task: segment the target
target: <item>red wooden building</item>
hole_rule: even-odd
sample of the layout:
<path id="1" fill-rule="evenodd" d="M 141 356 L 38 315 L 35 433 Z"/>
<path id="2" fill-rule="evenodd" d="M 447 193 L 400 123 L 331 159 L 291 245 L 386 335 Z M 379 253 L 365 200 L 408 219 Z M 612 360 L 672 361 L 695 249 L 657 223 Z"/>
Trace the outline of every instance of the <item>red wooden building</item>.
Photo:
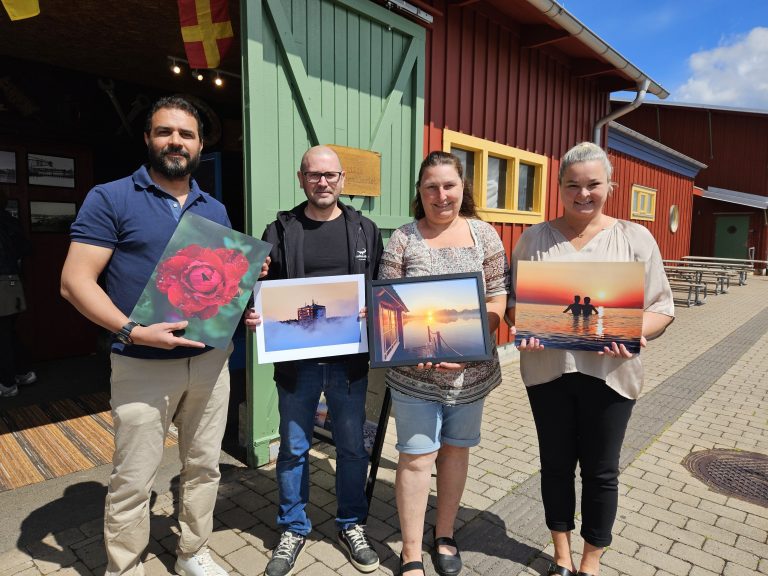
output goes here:
<path id="1" fill-rule="evenodd" d="M 658 243 L 663 258 L 676 260 L 689 253 L 692 225 L 692 214 L 695 192 L 694 179 L 706 165 L 613 121 L 608 129 L 607 148 L 614 168 L 613 181 L 617 184 L 606 206 L 606 213 L 618 218 L 636 221 L 649 229 Z"/>
<path id="2" fill-rule="evenodd" d="M 703 191 L 694 198 L 690 253 L 698 255 L 743 258 L 752 257 L 762 260 L 768 259 L 768 161 L 768 112 L 762 111 L 688 104 L 649 102 L 621 118 L 623 124 L 676 150 L 706 163 L 709 167 L 696 175 L 695 184 Z M 614 102 L 613 106 L 623 106 L 621 102 Z"/>
<path id="3" fill-rule="evenodd" d="M 552 0 L 483 0 L 472 2 L 431 1 L 418 3 L 435 18 L 427 30 L 425 100 L 425 152 L 439 148 L 457 153 L 464 161 L 482 217 L 496 226 L 509 255 L 526 226 L 556 217 L 563 211 L 558 198 L 557 176 L 561 154 L 580 141 L 597 140 L 608 147 L 615 166 L 614 179 L 619 185 L 607 211 L 615 217 L 638 220 L 655 234 L 665 258 L 673 259 L 688 253 L 694 176 L 704 165 L 669 148 L 613 123 L 609 131 L 608 122 L 622 113 L 611 114 L 610 93 L 617 90 L 646 90 L 664 99 L 666 92 Z M 677 224 L 670 230 L 670 212 Z M 506 343 L 506 335 L 501 334 L 500 343 Z"/>

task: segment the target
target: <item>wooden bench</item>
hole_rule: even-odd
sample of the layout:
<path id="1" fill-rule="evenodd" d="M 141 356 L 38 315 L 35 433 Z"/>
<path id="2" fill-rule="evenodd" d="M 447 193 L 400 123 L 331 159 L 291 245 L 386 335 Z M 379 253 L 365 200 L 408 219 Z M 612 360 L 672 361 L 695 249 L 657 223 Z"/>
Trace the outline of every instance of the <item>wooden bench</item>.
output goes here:
<path id="1" fill-rule="evenodd" d="M 675 298 L 676 302 L 682 301 L 689 307 L 696 305 L 703 305 L 707 295 L 707 287 L 705 283 L 698 283 L 693 281 L 675 280 L 670 279 L 670 286 L 674 294 L 675 293 L 686 294 L 685 298 Z"/>

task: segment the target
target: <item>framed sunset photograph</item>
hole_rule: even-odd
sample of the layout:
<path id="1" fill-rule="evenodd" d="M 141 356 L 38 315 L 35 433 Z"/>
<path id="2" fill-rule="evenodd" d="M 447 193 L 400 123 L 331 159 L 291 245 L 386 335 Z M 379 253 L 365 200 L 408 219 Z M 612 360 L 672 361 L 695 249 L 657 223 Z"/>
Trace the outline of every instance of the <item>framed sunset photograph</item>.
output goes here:
<path id="1" fill-rule="evenodd" d="M 644 264 L 640 262 L 583 262 L 519 261 L 517 267 L 515 321 L 517 345 L 524 338 L 537 337 L 545 347 L 563 349 L 600 351 L 612 342 L 623 344 L 630 352 L 639 353 L 644 305 Z"/>
<path id="2" fill-rule="evenodd" d="M 371 367 L 406 366 L 429 362 L 463 362 L 489 360 L 492 355 L 492 345 L 488 329 L 484 293 L 481 272 L 372 281 L 369 287 L 369 337 L 371 349 Z"/>
<path id="3" fill-rule="evenodd" d="M 261 316 L 262 322 L 256 329 L 258 360 L 260 364 L 274 362 L 333 356 L 368 352 L 368 340 L 365 328 L 365 319 L 359 313 L 365 306 L 365 278 L 363 274 L 333 276 L 264 281 L 258 283 L 255 290 L 254 308 Z"/>

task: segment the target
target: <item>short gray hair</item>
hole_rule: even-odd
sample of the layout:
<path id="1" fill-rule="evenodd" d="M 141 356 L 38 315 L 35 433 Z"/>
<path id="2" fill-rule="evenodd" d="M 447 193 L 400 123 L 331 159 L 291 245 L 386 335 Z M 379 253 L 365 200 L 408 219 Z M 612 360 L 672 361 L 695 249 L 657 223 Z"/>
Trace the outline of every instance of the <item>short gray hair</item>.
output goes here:
<path id="1" fill-rule="evenodd" d="M 574 164 L 592 161 L 598 161 L 602 163 L 606 171 L 608 183 L 611 182 L 613 167 L 605 151 L 599 146 L 591 142 L 582 142 L 574 146 L 563 155 L 560 164 L 558 176 L 558 182 L 562 183 L 565 172 L 570 166 Z"/>

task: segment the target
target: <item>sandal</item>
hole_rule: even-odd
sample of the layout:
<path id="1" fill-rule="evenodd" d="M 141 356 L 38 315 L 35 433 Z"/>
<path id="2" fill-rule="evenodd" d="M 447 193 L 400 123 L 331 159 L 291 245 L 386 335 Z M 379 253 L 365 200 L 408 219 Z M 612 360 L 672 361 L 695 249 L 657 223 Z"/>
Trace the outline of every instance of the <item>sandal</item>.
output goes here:
<path id="1" fill-rule="evenodd" d="M 461 572 L 463 565 L 460 555 L 459 549 L 454 538 L 450 537 L 437 537 L 433 527 L 434 548 L 435 558 L 435 566 L 437 573 L 441 576 L 456 576 Z M 457 550 L 455 555 L 439 553 L 439 546 L 452 546 Z"/>
<path id="2" fill-rule="evenodd" d="M 580 576 L 575 574 L 570 570 L 566 568 L 556 564 L 551 561 L 547 569 L 547 576 Z"/>
<path id="3" fill-rule="evenodd" d="M 402 554 L 400 557 L 399 575 L 402 576 L 407 572 L 415 570 L 420 570 L 424 573 L 424 567 L 423 562 L 419 561 L 414 561 L 403 564 Z"/>

